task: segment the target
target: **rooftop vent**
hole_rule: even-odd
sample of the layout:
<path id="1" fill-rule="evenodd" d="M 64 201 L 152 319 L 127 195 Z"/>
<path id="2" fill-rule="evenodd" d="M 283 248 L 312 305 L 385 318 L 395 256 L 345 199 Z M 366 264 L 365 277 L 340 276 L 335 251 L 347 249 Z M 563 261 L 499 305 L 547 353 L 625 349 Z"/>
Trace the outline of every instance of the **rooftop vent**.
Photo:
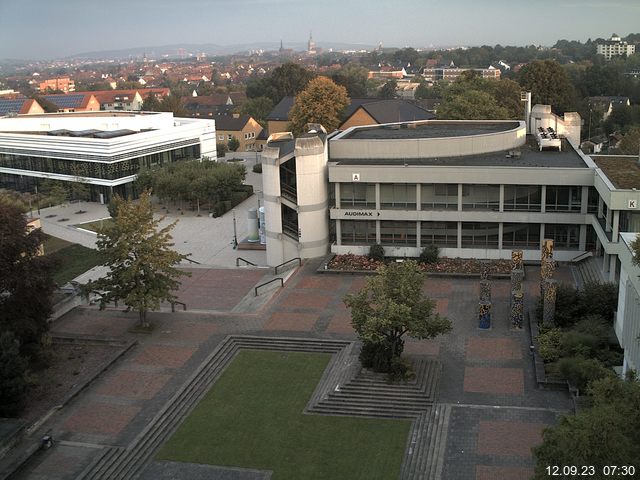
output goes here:
<path id="1" fill-rule="evenodd" d="M 536 137 L 538 144 L 539 150 L 541 151 L 545 148 L 557 148 L 558 151 L 561 151 L 561 140 L 560 138 L 552 127 L 547 127 L 546 129 L 542 127 L 538 127 L 538 131 L 536 133 Z"/>

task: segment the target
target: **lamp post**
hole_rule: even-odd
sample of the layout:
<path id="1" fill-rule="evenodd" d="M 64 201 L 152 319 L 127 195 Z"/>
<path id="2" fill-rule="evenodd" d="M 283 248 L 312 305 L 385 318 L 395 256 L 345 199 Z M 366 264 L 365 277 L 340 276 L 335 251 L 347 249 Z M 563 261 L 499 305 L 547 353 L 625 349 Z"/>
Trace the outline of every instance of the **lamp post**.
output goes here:
<path id="1" fill-rule="evenodd" d="M 235 213 L 235 209 L 232 210 L 233 220 L 233 230 L 234 234 L 233 239 L 233 249 L 236 249 L 238 245 L 237 235 L 236 218 Z"/>

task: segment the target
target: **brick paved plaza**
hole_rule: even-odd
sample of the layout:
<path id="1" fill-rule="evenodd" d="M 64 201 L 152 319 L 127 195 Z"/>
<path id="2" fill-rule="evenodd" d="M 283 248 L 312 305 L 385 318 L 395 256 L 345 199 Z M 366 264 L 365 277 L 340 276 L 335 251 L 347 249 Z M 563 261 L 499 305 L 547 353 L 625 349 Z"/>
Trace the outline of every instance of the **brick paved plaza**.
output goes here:
<path id="1" fill-rule="evenodd" d="M 181 289 L 180 298 L 190 306 L 187 312 L 155 312 L 148 315 L 156 327 L 152 334 L 136 334 L 129 331 L 137 322 L 137 315 L 117 309 L 100 311 L 95 307 L 79 307 L 56 322 L 52 331 L 137 340 L 137 344 L 74 400 L 51 418 L 46 425 L 59 442 L 47 452 L 36 455 L 17 478 L 65 480 L 75 478 L 99 452 L 103 445 L 127 447 L 226 335 L 234 333 L 273 336 L 355 339 L 348 310 L 343 303 L 344 296 L 361 288 L 366 280 L 364 276 L 321 274 L 314 273 L 319 261 L 310 261 L 297 271 L 261 310 L 244 314 L 230 312 L 265 274 L 264 270 L 194 268 Z M 427 341 L 407 340 L 405 352 L 409 356 L 437 359 L 444 365 L 436 401 L 451 406 L 444 457 L 443 480 L 524 479 L 532 473 L 533 461 L 530 448 L 540 442 L 542 429 L 556 421 L 558 415 L 570 409 L 570 401 L 566 393 L 541 391 L 536 387 L 530 354 L 528 332 L 511 330 L 508 321 L 508 280 L 493 280 L 493 324 L 489 331 L 477 329 L 476 309 L 479 290 L 477 279 L 433 277 L 426 280 L 424 292 L 436 301 L 438 312 L 451 318 L 454 328 L 450 335 Z M 528 268 L 526 282 L 529 303 L 539 285 L 537 268 Z M 560 267 L 557 278 L 571 282 L 571 271 Z"/>

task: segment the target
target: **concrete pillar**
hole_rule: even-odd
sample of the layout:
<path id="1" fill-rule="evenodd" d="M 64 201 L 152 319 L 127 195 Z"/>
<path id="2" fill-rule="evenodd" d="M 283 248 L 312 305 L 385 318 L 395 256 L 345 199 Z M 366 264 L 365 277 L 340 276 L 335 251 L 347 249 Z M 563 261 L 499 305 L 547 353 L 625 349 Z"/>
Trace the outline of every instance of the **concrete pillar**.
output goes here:
<path id="1" fill-rule="evenodd" d="M 620 215 L 620 211 L 618 210 L 614 210 L 613 212 L 612 227 L 612 241 L 614 242 L 618 242 L 619 226 Z"/>
<path id="2" fill-rule="evenodd" d="M 503 224 L 501 221 L 498 225 L 499 231 L 498 248 L 500 252 L 503 248 L 503 231 L 504 229 Z"/>
<path id="3" fill-rule="evenodd" d="M 336 245 L 340 246 L 342 245 L 341 240 L 341 220 L 337 219 L 339 220 L 335 220 L 336 230 Z"/>
<path id="4" fill-rule="evenodd" d="M 587 229 L 587 225 L 580 225 L 579 238 L 579 250 L 584 251 L 586 250 L 586 241 Z"/>
<path id="5" fill-rule="evenodd" d="M 340 201 L 341 195 L 341 185 L 338 181 L 334 184 L 335 186 L 335 208 L 340 209 L 341 207 L 341 199 Z"/>
<path id="6" fill-rule="evenodd" d="M 479 298 L 480 302 L 491 302 L 491 285 L 490 281 L 486 280 L 482 280 L 480 283 L 480 293 Z"/>
<path id="7" fill-rule="evenodd" d="M 598 205 L 597 216 L 598 218 L 602 218 L 603 216 L 603 209 L 604 203 L 602 197 L 599 196 L 598 199 Z"/>
<path id="8" fill-rule="evenodd" d="M 524 295 L 521 290 L 520 291 L 512 293 L 510 315 L 511 324 L 512 328 L 522 329 L 522 325 L 524 316 Z"/>
<path id="9" fill-rule="evenodd" d="M 588 200 L 589 188 L 588 186 L 584 186 L 582 187 L 581 196 L 581 208 L 580 213 L 583 214 L 587 214 L 588 212 Z"/>
<path id="10" fill-rule="evenodd" d="M 505 188 L 504 184 L 500 184 L 499 195 L 499 212 L 504 212 L 504 204 L 505 192 Z"/>
<path id="11" fill-rule="evenodd" d="M 381 200 L 380 188 L 380 184 L 376 182 L 375 187 L 375 200 L 376 210 L 380 210 Z"/>
<path id="12" fill-rule="evenodd" d="M 422 248 L 421 241 L 421 221 L 417 221 L 416 224 L 416 241 L 417 239 L 416 245 L 418 249 L 421 249 Z"/>
<path id="13" fill-rule="evenodd" d="M 609 276 L 608 281 L 610 282 L 614 282 L 616 281 L 617 261 L 617 255 L 610 255 L 609 268 Z"/>
<path id="14" fill-rule="evenodd" d="M 611 227 L 612 223 L 612 212 L 610 208 L 607 209 L 607 210 L 605 222 L 605 230 L 606 232 L 610 232 L 612 231 Z"/>
<path id="15" fill-rule="evenodd" d="M 462 207 L 463 191 L 463 186 L 462 184 L 458 184 L 458 199 L 457 197 L 458 203 L 458 211 L 462 211 Z"/>
<path id="16" fill-rule="evenodd" d="M 545 225 L 546 224 L 542 223 L 540 225 L 540 248 L 542 247 L 542 243 L 544 238 L 545 238 Z"/>
<path id="17" fill-rule="evenodd" d="M 418 183 L 416 185 L 416 210 L 419 211 L 421 210 L 421 185 L 422 184 Z"/>
<path id="18" fill-rule="evenodd" d="M 457 222 L 457 247 L 458 249 L 462 248 L 462 222 Z"/>
<path id="19" fill-rule="evenodd" d="M 542 185 L 541 188 L 541 212 L 544 213 L 546 212 L 546 185 Z M 542 235 L 541 238 L 543 238 Z"/>
<path id="20" fill-rule="evenodd" d="M 523 290 L 524 270 L 522 269 L 515 269 L 511 271 L 511 278 L 510 276 L 511 284 L 511 294 Z"/>
<path id="21" fill-rule="evenodd" d="M 379 244 L 381 243 L 381 227 L 380 220 L 376 220 L 376 243 Z"/>

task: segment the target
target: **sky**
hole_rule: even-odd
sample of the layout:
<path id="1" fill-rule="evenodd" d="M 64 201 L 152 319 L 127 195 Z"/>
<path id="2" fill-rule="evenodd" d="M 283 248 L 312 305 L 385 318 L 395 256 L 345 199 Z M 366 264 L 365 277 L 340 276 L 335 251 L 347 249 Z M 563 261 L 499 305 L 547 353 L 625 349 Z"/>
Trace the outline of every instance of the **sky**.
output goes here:
<path id="1" fill-rule="evenodd" d="M 558 38 L 584 41 L 588 38 L 608 37 L 615 32 L 622 36 L 640 31 L 640 0 L 630 0 L 333 0 L 31 0 L 0 0 L 0 59 L 42 59 L 59 58 L 84 52 L 167 45 L 178 43 L 207 43 L 231 45 L 259 42 L 306 42 L 311 31 L 318 47 L 325 41 L 372 45 L 382 42 L 385 47 L 416 47 L 464 45 L 553 45 Z"/>

